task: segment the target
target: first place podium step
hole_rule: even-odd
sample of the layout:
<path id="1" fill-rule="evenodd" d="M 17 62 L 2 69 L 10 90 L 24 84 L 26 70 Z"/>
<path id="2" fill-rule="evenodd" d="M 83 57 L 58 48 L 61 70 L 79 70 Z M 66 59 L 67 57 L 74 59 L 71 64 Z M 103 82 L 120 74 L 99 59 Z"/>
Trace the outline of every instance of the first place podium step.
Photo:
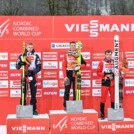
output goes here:
<path id="1" fill-rule="evenodd" d="M 82 111 L 84 112 L 82 113 L 67 113 L 66 111 L 62 110 L 51 110 L 49 111 L 50 119 L 50 123 L 51 121 L 50 126 L 51 134 L 60 134 L 58 133 L 65 134 L 87 134 L 91 133 L 94 134 L 98 134 L 98 114 L 95 110 L 91 109 L 86 109 Z"/>
<path id="2" fill-rule="evenodd" d="M 49 132 L 49 118 L 48 114 L 41 114 L 38 116 L 33 116 L 33 118 L 16 118 L 16 114 L 9 114 L 7 117 L 7 134 L 25 134 L 23 133 L 28 134 L 48 134 Z"/>

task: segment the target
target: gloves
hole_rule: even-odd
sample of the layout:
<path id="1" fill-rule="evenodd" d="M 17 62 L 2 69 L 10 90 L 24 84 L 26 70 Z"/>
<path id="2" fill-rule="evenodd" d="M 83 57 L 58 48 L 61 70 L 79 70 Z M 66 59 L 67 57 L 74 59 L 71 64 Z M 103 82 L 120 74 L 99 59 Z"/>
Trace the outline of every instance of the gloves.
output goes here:
<path id="1" fill-rule="evenodd" d="M 79 71 L 80 70 L 80 66 L 76 66 L 74 69 L 75 71 Z"/>
<path id="2" fill-rule="evenodd" d="M 114 77 L 114 73 L 112 72 L 104 72 L 104 78 L 106 75 L 107 78 L 112 80 Z"/>
<path id="3" fill-rule="evenodd" d="M 25 72 L 25 76 L 28 77 L 35 75 L 33 74 L 35 73 L 31 70 L 29 70 Z"/>
<path id="4" fill-rule="evenodd" d="M 19 62 L 18 64 L 21 66 L 25 66 L 26 64 L 26 62 Z"/>
<path id="5" fill-rule="evenodd" d="M 70 85 L 70 80 L 68 79 L 64 82 L 64 86 L 66 86 Z"/>

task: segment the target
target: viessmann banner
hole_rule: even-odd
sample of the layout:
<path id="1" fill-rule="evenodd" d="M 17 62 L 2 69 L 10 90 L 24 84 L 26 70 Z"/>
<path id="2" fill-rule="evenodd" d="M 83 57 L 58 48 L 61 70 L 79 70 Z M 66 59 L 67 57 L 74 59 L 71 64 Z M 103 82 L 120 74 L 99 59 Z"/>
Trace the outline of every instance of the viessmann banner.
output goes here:
<path id="1" fill-rule="evenodd" d="M 109 38 L 113 37 L 113 35 L 117 34 L 124 38 L 127 36 L 128 38 L 132 38 L 133 37 L 134 27 L 134 20 L 133 16 L 108 16 L 110 17 L 104 16 L 99 16 L 101 17 L 96 16 L 92 16 L 86 17 L 88 16 L 82 17 L 68 17 L 64 16 L 60 17 L 41 17 L 43 16 L 37 17 L 26 17 L 28 16 L 22 17 L 10 17 L 6 16 L 8 17 L 1 17 L 0 20 L 0 39 L 15 38 L 13 39 L 24 38 L 31 38 L 36 39 L 34 38 L 38 37 L 38 39 L 59 38 L 63 38 L 61 39 L 67 38 L 103 38 L 101 37 Z M 74 36 L 75 33 L 75 37 Z"/>

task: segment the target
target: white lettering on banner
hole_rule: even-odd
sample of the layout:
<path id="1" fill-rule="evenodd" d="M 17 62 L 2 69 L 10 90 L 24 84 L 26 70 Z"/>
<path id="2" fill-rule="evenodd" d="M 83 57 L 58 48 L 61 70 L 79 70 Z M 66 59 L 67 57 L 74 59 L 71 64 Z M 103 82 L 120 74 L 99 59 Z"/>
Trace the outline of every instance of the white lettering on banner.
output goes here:
<path id="1" fill-rule="evenodd" d="M 101 79 L 95 79 L 97 80 L 92 80 L 92 87 L 101 87 Z"/>
<path id="2" fill-rule="evenodd" d="M 21 132 L 26 133 L 28 131 L 44 131 L 45 130 L 45 126 L 31 126 L 24 125 L 20 126 L 13 126 L 11 127 L 13 131 L 23 131 Z"/>
<path id="3" fill-rule="evenodd" d="M 81 83 L 81 87 L 90 87 L 91 86 L 90 81 L 91 80 L 82 80 Z"/>
<path id="4" fill-rule="evenodd" d="M 128 60 L 130 60 L 128 59 L 134 60 L 134 52 L 125 52 L 125 55 Z"/>
<path id="5" fill-rule="evenodd" d="M 8 71 L 0 71 L 0 79 L 8 79 Z"/>
<path id="6" fill-rule="evenodd" d="M 53 128 L 56 129 L 60 129 L 60 133 L 63 129 L 65 129 L 69 127 L 67 124 L 68 124 L 67 121 L 71 122 L 69 123 L 71 126 L 71 130 L 86 130 L 93 129 L 97 126 L 95 126 L 93 121 L 91 121 L 86 117 L 80 117 L 82 116 L 76 117 L 71 117 L 69 121 L 69 119 L 68 116 L 64 116 L 61 120 L 60 118 L 60 121 L 57 122 L 59 123 L 53 124 Z"/>
<path id="7" fill-rule="evenodd" d="M 134 95 L 134 90 L 128 90 L 128 89 L 124 92 L 128 95 Z"/>
<path id="8" fill-rule="evenodd" d="M 58 62 L 56 61 L 44 61 L 43 64 L 43 69 L 58 69 Z"/>
<path id="9" fill-rule="evenodd" d="M 44 95 L 57 95 L 59 93 L 56 91 L 44 91 Z"/>
<path id="10" fill-rule="evenodd" d="M 101 96 L 101 89 L 92 89 L 92 96 Z"/>
<path id="11" fill-rule="evenodd" d="M 9 32 L 8 28 L 9 24 L 9 19 L 7 20 L 1 24 L 0 25 L 0 38 L 3 37 L 4 33 L 8 34 Z"/>
<path id="12" fill-rule="evenodd" d="M 128 61 L 128 68 L 134 68 L 134 61 Z"/>
<path id="13" fill-rule="evenodd" d="M 64 128 L 68 128 L 67 127 L 68 116 L 65 116 L 65 117 L 61 119 L 58 123 L 53 125 L 53 127 L 54 129 L 59 128 L 60 129 L 60 133 Z"/>
<path id="14" fill-rule="evenodd" d="M 72 117 L 71 120 L 71 129 L 74 130 L 83 130 L 94 129 L 95 127 L 94 122 L 87 119 L 87 117 Z"/>
<path id="15" fill-rule="evenodd" d="M 31 36 L 37 37 L 40 36 L 42 34 L 39 27 L 37 26 L 33 26 L 31 21 L 17 21 L 15 22 L 14 20 L 13 25 L 13 35 L 16 36 L 26 36 L 24 37 Z"/>
<path id="16" fill-rule="evenodd" d="M 101 125 L 101 128 L 104 129 L 111 129 L 112 131 L 116 131 L 118 129 L 124 129 L 128 128 L 126 129 L 134 128 L 134 124 L 124 124 L 120 125 L 120 124 L 113 123 L 109 125 Z"/>
<path id="17" fill-rule="evenodd" d="M 0 88 L 8 88 L 8 80 L 0 80 Z"/>
<path id="18" fill-rule="evenodd" d="M 64 24 L 65 27 L 68 32 L 74 32 L 72 31 L 79 32 L 89 32 L 89 36 L 92 37 L 98 37 L 99 35 L 99 33 L 106 32 L 114 32 L 112 31 L 121 32 L 129 32 L 129 31 L 133 32 L 134 30 L 134 26 L 133 22 L 132 24 L 99 24 L 99 20 L 91 20 L 90 19 L 89 24 L 74 24 L 74 23 L 70 25 L 68 24 Z"/>

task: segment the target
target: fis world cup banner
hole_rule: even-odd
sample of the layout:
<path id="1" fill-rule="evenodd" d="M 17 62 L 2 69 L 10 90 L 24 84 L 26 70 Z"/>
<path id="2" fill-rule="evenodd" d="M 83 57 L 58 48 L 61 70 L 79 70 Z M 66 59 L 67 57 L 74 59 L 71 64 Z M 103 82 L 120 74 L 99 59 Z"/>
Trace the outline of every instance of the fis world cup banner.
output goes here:
<path id="1" fill-rule="evenodd" d="M 5 17 L 1 17 L 0 20 L 0 39 L 11 38 L 16 38 L 14 39 L 21 38 L 25 39 L 30 38 L 35 39 L 36 37 L 40 39 L 55 38 L 80 38 L 103 38 L 101 37 L 109 38 L 116 34 L 120 35 L 120 37 L 126 37 L 126 34 L 128 38 L 129 38 L 133 37 L 134 27 L 133 16 L 123 16 L 123 22 L 122 20 L 122 16 L 98 16 L 82 17 L 82 20 L 80 16 L 76 17 L 65 17 L 40 17 L 42 16 L 36 17 L 12 17 L 9 16 Z"/>

